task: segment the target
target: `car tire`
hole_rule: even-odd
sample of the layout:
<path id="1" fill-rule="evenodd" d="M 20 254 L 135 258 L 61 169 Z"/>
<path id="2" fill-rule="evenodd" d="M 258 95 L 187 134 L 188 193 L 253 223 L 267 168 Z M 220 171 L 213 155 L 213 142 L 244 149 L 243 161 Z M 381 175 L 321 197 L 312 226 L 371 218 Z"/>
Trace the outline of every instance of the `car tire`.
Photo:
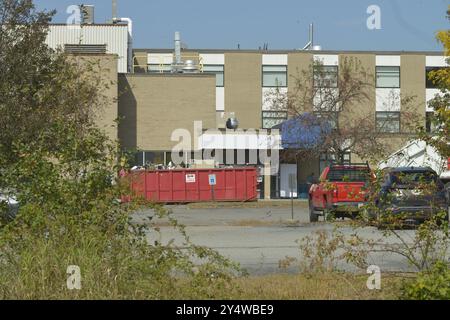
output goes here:
<path id="1" fill-rule="evenodd" d="M 314 223 L 319 221 L 319 217 L 314 208 L 311 201 L 309 203 L 309 217 L 310 223 Z"/>

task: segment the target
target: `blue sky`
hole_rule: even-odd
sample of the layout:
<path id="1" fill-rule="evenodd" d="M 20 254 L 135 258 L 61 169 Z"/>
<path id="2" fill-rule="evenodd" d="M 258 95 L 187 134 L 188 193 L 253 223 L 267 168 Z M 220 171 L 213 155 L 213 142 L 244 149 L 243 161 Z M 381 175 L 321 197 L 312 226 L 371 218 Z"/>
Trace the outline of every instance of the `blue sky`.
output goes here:
<path id="1" fill-rule="evenodd" d="M 303 47 L 308 41 L 308 24 L 314 21 L 316 32 L 316 44 L 320 44 L 325 50 L 400 50 L 439 51 L 441 47 L 434 38 L 436 31 L 449 28 L 450 24 L 445 16 L 449 0 L 443 0 L 269 0 L 252 1 L 248 0 L 168 0 L 118 0 L 118 16 L 132 18 L 134 22 L 134 48 L 173 48 L 173 32 L 180 31 L 184 42 L 189 48 L 234 49 L 240 44 L 241 49 L 256 49 L 268 42 L 270 49 L 291 49 Z M 53 22 L 65 23 L 69 15 L 65 12 L 69 5 L 83 3 L 72 0 L 34 0 L 39 9 L 56 9 L 58 12 Z M 92 4 L 96 6 L 96 23 L 103 23 L 111 17 L 111 0 L 84 0 L 84 4 Z M 369 5 L 377 5 L 381 10 L 381 30 L 368 30 L 366 22 L 370 15 L 366 12 Z"/>

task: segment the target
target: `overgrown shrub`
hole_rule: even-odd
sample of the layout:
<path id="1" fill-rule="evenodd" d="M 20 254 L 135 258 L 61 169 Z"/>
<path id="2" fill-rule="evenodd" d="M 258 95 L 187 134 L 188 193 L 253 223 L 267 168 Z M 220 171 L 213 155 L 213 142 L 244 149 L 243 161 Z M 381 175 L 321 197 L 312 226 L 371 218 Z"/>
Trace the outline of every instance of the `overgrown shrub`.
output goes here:
<path id="1" fill-rule="evenodd" d="M 151 226 L 151 216 L 148 226 L 132 225 L 129 215 L 148 203 L 141 200 L 125 204 L 117 200 L 128 191 L 121 183 L 112 183 L 115 179 L 113 175 L 117 170 L 113 145 L 94 127 L 89 128 L 88 133 L 81 140 L 74 127 L 63 126 L 68 148 L 56 152 L 39 150 L 39 139 L 34 143 L 16 146 L 21 155 L 15 163 L 5 169 L 1 180 L 16 189 L 18 200 L 22 204 L 16 219 L 0 228 L 0 299 L 61 299 L 66 298 L 89 299 L 125 299 L 213 298 L 217 291 L 234 290 L 228 287 L 229 279 L 239 270 L 235 265 L 212 250 L 192 245 L 186 235 L 183 244 L 148 243 L 147 236 L 159 231 Z M 82 291 L 69 291 L 66 284 L 67 277 L 66 270 L 69 265 L 79 266 L 82 274 Z M 163 207 L 152 205 L 155 215 L 162 217 L 169 214 Z M 184 230 L 172 220 L 173 225 L 184 235 Z"/>
<path id="2" fill-rule="evenodd" d="M 402 288 L 402 296 L 404 299 L 423 300 L 450 300 L 450 268 L 448 264 L 442 261 L 433 265 L 433 268 L 425 272 L 420 273 L 414 281 L 406 282 Z"/>
<path id="3" fill-rule="evenodd" d="M 236 265 L 212 250 L 196 246 L 190 242 L 182 227 L 172 220 L 172 224 L 184 237 L 183 243 L 149 243 L 148 238 L 159 230 L 150 222 L 141 226 L 131 223 L 130 216 L 143 207 L 152 206 L 155 216 L 166 216 L 170 213 L 162 207 L 147 203 L 136 197 L 128 204 L 120 203 L 121 196 L 130 196 L 127 186 L 116 178 L 121 168 L 119 146 L 97 128 L 95 118 L 109 100 L 102 94 L 110 84 L 102 80 L 100 66 L 94 61 L 82 61 L 46 47 L 45 39 L 53 12 L 37 12 L 31 0 L 2 0 L 0 5 L 0 110 L 2 114 L 0 124 L 0 192 L 14 195 L 21 205 L 14 221 L 1 219 L 0 224 L 0 299 L 129 299 L 214 298 L 218 292 L 226 295 L 233 292 L 230 279 L 240 271 Z M 69 266 L 79 266 L 81 273 L 81 290 L 71 290 L 67 283 Z"/>

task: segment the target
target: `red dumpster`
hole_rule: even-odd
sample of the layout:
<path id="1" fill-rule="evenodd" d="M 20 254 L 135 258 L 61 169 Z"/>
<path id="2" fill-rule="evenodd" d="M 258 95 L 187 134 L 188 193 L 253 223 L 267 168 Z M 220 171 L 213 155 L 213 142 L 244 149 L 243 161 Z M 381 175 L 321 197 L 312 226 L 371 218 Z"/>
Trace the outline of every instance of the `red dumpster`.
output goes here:
<path id="1" fill-rule="evenodd" d="M 244 168 L 222 169 L 192 169 L 170 170 L 146 171 L 136 171 L 131 174 L 132 189 L 137 195 L 145 197 L 146 200 L 162 203 L 183 203 L 204 202 L 219 201 L 217 202 L 236 201 L 253 201 L 257 200 L 257 170 L 253 167 L 246 167 Z"/>

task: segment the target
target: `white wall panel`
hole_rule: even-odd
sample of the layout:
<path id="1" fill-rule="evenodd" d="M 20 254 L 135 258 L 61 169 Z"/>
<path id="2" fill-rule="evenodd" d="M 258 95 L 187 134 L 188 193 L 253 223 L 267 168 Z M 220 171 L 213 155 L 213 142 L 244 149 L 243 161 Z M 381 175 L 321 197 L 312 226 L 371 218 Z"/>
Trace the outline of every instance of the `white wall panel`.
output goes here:
<path id="1" fill-rule="evenodd" d="M 224 111 L 225 109 L 225 88 L 223 87 L 216 87 L 216 111 Z"/>
<path id="2" fill-rule="evenodd" d="M 339 64 L 339 56 L 337 55 L 314 55 L 314 60 L 315 62 L 319 62 L 327 66 L 338 66 Z"/>
<path id="3" fill-rule="evenodd" d="M 149 54 L 148 55 L 148 64 L 160 64 L 171 65 L 173 62 L 173 53 L 151 53 Z"/>
<path id="4" fill-rule="evenodd" d="M 396 112 L 401 110 L 401 106 L 400 89 L 380 88 L 376 88 L 376 111 L 385 111 Z"/>
<path id="5" fill-rule="evenodd" d="M 264 54 L 262 57 L 262 64 L 265 65 L 288 65 L 288 55 L 286 54 Z"/>
<path id="6" fill-rule="evenodd" d="M 379 55 L 381 56 L 376 56 L 376 66 L 401 66 L 401 56 L 391 55 Z"/>
<path id="7" fill-rule="evenodd" d="M 446 57 L 442 56 L 427 56 L 426 59 L 426 66 L 429 67 L 444 67 L 449 65 L 446 62 Z"/>
<path id="8" fill-rule="evenodd" d="M 206 65 L 224 65 L 225 63 L 225 55 L 223 54 L 200 54 L 200 58 L 202 59 L 202 63 Z"/>
<path id="9" fill-rule="evenodd" d="M 281 108 L 274 105 L 274 100 L 276 100 L 277 99 L 277 90 L 274 88 L 263 88 L 262 91 L 262 99 L 263 103 L 262 108 L 263 111 L 280 111 Z M 286 95 L 288 91 L 288 88 L 282 87 L 284 88 L 279 88 L 279 93 L 282 97 Z"/>
<path id="10" fill-rule="evenodd" d="M 116 54 L 118 57 L 118 73 L 127 73 L 128 55 L 128 25 L 84 25 L 81 27 L 66 25 L 50 25 L 46 41 L 48 46 L 55 49 L 59 48 L 63 49 L 65 44 L 81 44 L 102 45 L 106 44 L 107 54 Z"/>
<path id="11" fill-rule="evenodd" d="M 334 98 L 336 101 L 339 96 L 339 88 L 331 88 L 324 91 L 325 92 L 317 91 L 316 93 L 313 100 L 314 106 L 313 105 L 314 111 L 339 111 L 337 110 L 333 110 L 338 108 L 338 106 L 334 103 L 330 103 Z M 332 95 L 333 99 L 329 99 Z"/>

